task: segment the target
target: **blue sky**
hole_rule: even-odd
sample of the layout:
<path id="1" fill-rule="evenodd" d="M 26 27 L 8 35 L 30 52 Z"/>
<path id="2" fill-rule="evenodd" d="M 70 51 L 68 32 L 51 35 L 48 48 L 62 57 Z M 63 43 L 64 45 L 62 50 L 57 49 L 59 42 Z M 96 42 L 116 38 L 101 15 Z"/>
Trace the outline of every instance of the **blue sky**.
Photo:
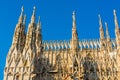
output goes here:
<path id="1" fill-rule="evenodd" d="M 24 12 L 27 16 L 26 30 L 31 17 L 33 9 L 33 6 L 36 6 L 36 17 L 41 16 L 42 28 L 43 39 L 46 40 L 67 40 L 71 39 L 72 18 L 72 11 L 76 11 L 77 30 L 78 31 L 79 39 L 94 39 L 99 38 L 99 31 L 98 14 L 100 14 L 103 22 L 104 29 L 105 29 L 104 22 L 108 22 L 108 27 L 110 35 L 113 39 L 115 37 L 114 32 L 114 28 L 115 28 L 114 24 L 113 9 L 116 9 L 117 13 L 118 20 L 120 23 L 120 0 L 1 0 L 0 3 L 0 45 L 1 43 L 0 50 L 0 74 L 0 80 L 4 79 L 3 78 L 3 72 L 5 64 L 6 56 L 8 52 L 11 45 L 14 31 L 16 25 L 20 14 L 22 5 L 24 6 Z M 36 21 L 37 23 L 37 19 L 38 19 L 37 17 Z"/>

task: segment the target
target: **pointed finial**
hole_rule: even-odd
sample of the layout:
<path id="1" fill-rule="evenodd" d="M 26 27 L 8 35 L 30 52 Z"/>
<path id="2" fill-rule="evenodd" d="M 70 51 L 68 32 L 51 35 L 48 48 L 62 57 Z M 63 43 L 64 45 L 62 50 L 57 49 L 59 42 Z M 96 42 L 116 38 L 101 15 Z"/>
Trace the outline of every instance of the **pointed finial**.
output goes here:
<path id="1" fill-rule="evenodd" d="M 21 10 L 21 16 L 22 16 L 24 11 L 24 7 L 22 5 Z"/>
<path id="2" fill-rule="evenodd" d="M 36 7 L 34 5 L 33 9 L 33 13 L 31 19 L 31 23 L 34 23 L 35 21 L 35 17 Z"/>
<path id="3" fill-rule="evenodd" d="M 37 30 L 40 30 L 41 28 L 40 17 L 39 15 L 38 18 Z"/>
<path id="4" fill-rule="evenodd" d="M 99 20 L 101 20 L 101 17 L 99 13 L 98 16 Z"/>
<path id="5" fill-rule="evenodd" d="M 114 20 L 116 29 L 114 30 L 118 31 L 119 29 L 119 27 L 116 14 L 116 10 L 115 9 L 113 10 L 114 16 Z"/>
<path id="6" fill-rule="evenodd" d="M 114 8 L 113 12 L 116 17 L 116 10 Z"/>
<path id="7" fill-rule="evenodd" d="M 102 25 L 102 18 L 101 20 L 100 14 L 98 15 L 100 28 L 99 27 L 100 33 L 100 39 L 104 39 L 104 31 Z"/>
<path id="8" fill-rule="evenodd" d="M 75 11 L 73 11 L 73 15 L 75 15 Z"/>
<path id="9" fill-rule="evenodd" d="M 108 26 L 107 22 L 105 22 L 106 30 L 106 37 L 109 38 L 110 38 L 108 30 Z"/>
<path id="10" fill-rule="evenodd" d="M 116 25 L 117 21 L 116 10 L 114 9 L 113 11 L 115 23 Z"/>
<path id="11" fill-rule="evenodd" d="M 33 8 L 33 15 L 35 15 L 36 9 L 35 5 Z"/>
<path id="12" fill-rule="evenodd" d="M 40 16 L 38 16 L 38 24 L 40 24 Z"/>
<path id="13" fill-rule="evenodd" d="M 20 25 L 22 23 L 23 19 L 24 7 L 22 5 L 21 10 L 21 12 L 18 22 Z"/>
<path id="14" fill-rule="evenodd" d="M 26 23 L 26 15 L 24 15 L 23 24 L 24 26 Z"/>
<path id="15" fill-rule="evenodd" d="M 72 17 L 74 22 L 75 20 L 75 11 L 73 11 L 73 16 Z"/>
<path id="16" fill-rule="evenodd" d="M 99 22 L 99 24 L 102 28 L 102 20 L 100 14 L 98 14 Z"/>
<path id="17" fill-rule="evenodd" d="M 72 14 L 73 24 L 73 28 L 76 29 L 76 21 L 75 12 L 74 10 Z"/>
<path id="18" fill-rule="evenodd" d="M 105 22 L 106 30 L 108 30 L 108 26 L 107 22 Z"/>
<path id="19" fill-rule="evenodd" d="M 113 11 L 115 22 L 116 24 L 117 21 L 116 10 L 114 9 Z"/>

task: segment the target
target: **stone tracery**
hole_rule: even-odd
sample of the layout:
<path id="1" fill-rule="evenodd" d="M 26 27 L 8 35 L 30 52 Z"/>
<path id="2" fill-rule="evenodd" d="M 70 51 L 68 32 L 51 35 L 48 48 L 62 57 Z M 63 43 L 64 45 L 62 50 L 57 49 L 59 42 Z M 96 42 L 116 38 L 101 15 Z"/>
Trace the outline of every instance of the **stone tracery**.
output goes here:
<path id="1" fill-rule="evenodd" d="M 72 31 L 72 39 L 70 40 L 56 41 L 46 41 L 42 40 L 42 36 L 41 29 L 42 31 L 41 25 L 40 18 L 37 25 L 34 18 L 36 18 L 35 13 L 35 8 L 34 8 L 30 23 L 28 26 L 28 31 L 26 35 L 25 32 L 25 24 L 26 18 L 23 12 L 23 8 L 22 8 L 20 17 L 16 26 L 13 38 L 13 42 L 11 47 L 8 53 L 8 55 L 6 59 L 6 64 L 4 74 L 4 80 L 118 80 L 120 77 L 120 66 L 119 62 L 120 58 L 120 51 L 119 47 L 120 43 L 119 36 L 119 27 L 116 15 L 116 11 L 114 11 L 115 29 L 115 31 L 116 39 L 111 39 L 108 32 L 108 26 L 106 22 L 106 39 L 104 36 L 104 32 L 101 19 L 99 15 L 100 31 L 100 39 L 86 40 L 80 40 L 78 39 L 78 35 L 76 27 L 75 12 L 73 12 L 73 17 L 72 15 L 73 20 Z"/>

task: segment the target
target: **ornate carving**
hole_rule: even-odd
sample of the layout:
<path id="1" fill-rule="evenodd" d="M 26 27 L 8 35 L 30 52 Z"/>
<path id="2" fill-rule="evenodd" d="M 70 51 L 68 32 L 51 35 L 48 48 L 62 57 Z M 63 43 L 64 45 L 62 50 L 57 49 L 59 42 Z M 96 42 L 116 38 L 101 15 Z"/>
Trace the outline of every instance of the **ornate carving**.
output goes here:
<path id="1" fill-rule="evenodd" d="M 26 35 L 25 30 L 25 24 L 26 18 L 23 13 L 23 7 L 21 13 L 17 26 L 16 24 L 15 32 L 13 38 L 13 42 L 6 59 L 6 64 L 4 74 L 4 80 L 55 80 L 118 80 L 120 77 L 120 65 L 119 63 L 120 59 L 119 52 L 120 54 L 119 41 L 120 43 L 118 29 L 119 29 L 117 21 L 116 12 L 114 12 L 116 31 L 116 40 L 114 39 L 110 39 L 110 37 L 108 31 L 108 27 L 106 23 L 106 34 L 107 38 L 104 37 L 104 33 L 102 23 L 100 16 L 99 15 L 100 31 L 100 40 L 96 39 L 92 40 L 78 40 L 78 36 L 76 28 L 76 24 L 75 13 L 74 11 L 72 16 L 73 20 L 72 35 L 72 39 L 69 41 L 64 40 L 64 41 L 42 41 L 41 24 L 40 19 L 38 19 L 38 23 L 36 25 L 35 20 L 35 8 L 34 8 L 30 23 L 28 26 L 28 31 Z M 24 20 L 23 18 L 24 15 Z"/>

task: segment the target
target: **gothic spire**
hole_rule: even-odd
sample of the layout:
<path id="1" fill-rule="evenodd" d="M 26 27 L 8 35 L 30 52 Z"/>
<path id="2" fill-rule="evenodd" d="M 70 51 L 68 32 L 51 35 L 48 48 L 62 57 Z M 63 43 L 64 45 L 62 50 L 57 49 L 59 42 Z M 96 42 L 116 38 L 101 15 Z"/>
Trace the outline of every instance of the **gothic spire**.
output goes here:
<path id="1" fill-rule="evenodd" d="M 115 31 L 119 31 L 119 27 L 116 14 L 116 10 L 113 10 L 114 16 L 115 27 Z"/>
<path id="2" fill-rule="evenodd" d="M 119 31 L 119 27 L 117 18 L 116 14 L 116 10 L 113 10 L 114 16 L 115 28 L 115 30 L 116 40 L 118 50 L 120 47 L 120 36 L 119 38 L 120 34 Z"/>
<path id="3" fill-rule="evenodd" d="M 101 15 L 98 15 L 100 28 L 99 27 L 100 33 L 100 46 L 101 50 L 104 50 L 105 46 L 105 43 L 104 38 L 105 40 L 104 36 L 104 32 L 102 24 L 102 20 L 100 16 Z"/>
<path id="4" fill-rule="evenodd" d="M 72 18 L 73 22 L 72 27 L 72 39 L 78 39 L 78 36 L 76 28 L 76 22 L 75 11 L 73 11 Z"/>
<path id="5" fill-rule="evenodd" d="M 108 30 L 108 26 L 107 22 L 105 22 L 106 30 L 106 35 L 107 39 L 110 39 L 110 36 Z"/>
<path id="6" fill-rule="evenodd" d="M 73 23 L 72 27 L 73 25 L 73 29 L 76 29 L 76 20 L 75 11 L 73 11 L 72 17 Z"/>
<path id="7" fill-rule="evenodd" d="M 38 20 L 36 32 L 36 46 L 37 56 L 41 56 L 40 55 L 41 52 L 40 52 L 42 48 L 42 40 L 41 27 L 40 17 L 39 15 Z"/>
<path id="8" fill-rule="evenodd" d="M 20 18 L 19 16 L 18 24 L 16 26 L 14 33 L 13 40 L 13 44 L 17 44 L 18 45 L 20 41 L 20 35 L 21 37 L 20 33 L 21 35 L 23 31 L 21 30 L 23 27 L 23 26 L 19 24 L 23 24 L 23 19 L 24 7 L 22 5 L 21 11 Z M 21 28 L 21 26 L 22 26 L 22 27 Z M 17 45 L 17 47 L 18 47 L 18 46 Z"/>
<path id="9" fill-rule="evenodd" d="M 18 23 L 21 24 L 23 22 L 23 18 L 24 8 L 22 5 L 21 12 Z"/>
<path id="10" fill-rule="evenodd" d="M 100 28 L 102 28 L 102 20 L 100 14 L 98 15 L 99 21 Z"/>
<path id="11" fill-rule="evenodd" d="M 36 32 L 36 40 L 41 41 L 42 41 L 41 28 L 40 16 L 39 15 L 38 20 Z"/>
<path id="12" fill-rule="evenodd" d="M 35 17 L 36 7 L 34 5 L 33 9 L 33 13 L 31 19 L 31 23 L 35 23 Z"/>
<path id="13" fill-rule="evenodd" d="M 105 23 L 106 29 L 106 40 L 107 40 L 106 44 L 108 52 L 108 53 L 111 52 L 112 48 L 112 43 L 111 45 L 110 37 L 108 29 L 108 25 L 106 21 Z"/>
<path id="14" fill-rule="evenodd" d="M 99 27 L 100 31 L 100 39 L 104 39 L 104 31 L 102 25 L 102 20 L 100 16 L 100 14 L 98 15 L 100 28 Z"/>
<path id="15" fill-rule="evenodd" d="M 36 30 L 35 17 L 36 8 L 34 6 L 33 8 L 33 12 L 31 17 L 31 21 L 28 26 L 28 29 L 26 38 L 26 42 L 25 46 L 29 47 L 27 46 L 30 45 L 31 45 L 31 49 L 35 49 L 35 45 L 36 35 Z"/>
<path id="16" fill-rule="evenodd" d="M 76 28 L 76 22 L 75 11 L 73 11 L 72 18 L 73 21 L 72 26 L 72 33 L 71 46 L 72 53 L 76 54 L 78 49 L 78 36 Z"/>
<path id="17" fill-rule="evenodd" d="M 38 18 L 37 29 L 37 31 L 41 30 L 41 27 L 40 16 Z"/>
<path id="18" fill-rule="evenodd" d="M 26 23 L 26 15 L 24 15 L 23 24 L 24 26 Z"/>

